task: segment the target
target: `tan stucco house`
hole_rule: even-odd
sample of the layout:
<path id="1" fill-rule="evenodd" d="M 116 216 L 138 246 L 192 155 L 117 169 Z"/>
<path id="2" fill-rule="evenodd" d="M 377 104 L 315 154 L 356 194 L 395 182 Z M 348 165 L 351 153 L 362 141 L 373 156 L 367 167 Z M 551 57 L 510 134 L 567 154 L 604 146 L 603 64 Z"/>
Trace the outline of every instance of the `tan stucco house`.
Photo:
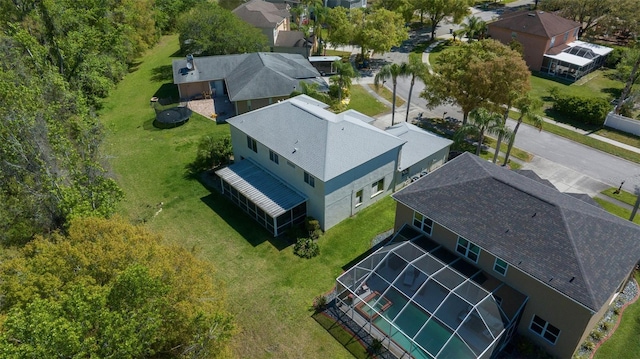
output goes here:
<path id="1" fill-rule="evenodd" d="M 522 44 L 524 50 L 523 57 L 530 69 L 561 78 L 570 81 L 574 81 L 602 66 L 606 57 L 613 49 L 610 48 L 578 40 L 581 24 L 577 22 L 563 18 L 551 12 L 537 11 L 520 11 L 506 14 L 497 20 L 488 24 L 488 36 L 506 45 L 515 40 Z"/>
<path id="2" fill-rule="evenodd" d="M 393 195 L 397 202 L 394 240 L 357 264 L 338 278 L 336 289 L 337 307 L 351 317 L 398 356 L 408 353 L 415 358 L 494 358 L 516 332 L 529 338 L 557 358 L 570 358 L 589 334 L 629 279 L 640 257 L 640 227 L 606 212 L 587 196 L 562 193 L 530 171 L 512 171 L 465 153 Z"/>
<path id="3" fill-rule="evenodd" d="M 173 81 L 178 87 L 180 100 L 188 100 L 209 95 L 214 98 L 228 96 L 228 100 L 234 104 L 235 114 L 240 114 L 275 103 L 288 97 L 294 90 L 299 89 L 301 81 L 311 84 L 317 84 L 320 91 L 328 91 L 328 86 L 317 70 L 302 55 L 294 54 L 261 52 L 257 53 L 200 57 L 188 57 L 184 59 L 173 60 Z"/>
<path id="4" fill-rule="evenodd" d="M 326 110 L 329 106 L 305 95 L 301 95 L 236 117 L 229 120 L 235 163 L 216 172 L 220 179 L 223 193 L 275 236 L 282 234 L 292 224 L 304 219 L 307 215 L 316 218 L 325 231 L 394 191 L 404 148 L 410 143 L 413 148 L 421 145 L 412 143 L 418 141 L 425 147 L 433 149 L 433 153 L 418 153 L 430 158 L 429 169 L 435 169 L 440 162 L 431 158 L 437 158 L 439 153 L 446 159 L 451 142 L 430 135 L 405 138 L 400 137 L 371 125 L 374 119 L 352 109 L 338 114 Z M 437 144 L 430 147 L 429 140 Z"/>

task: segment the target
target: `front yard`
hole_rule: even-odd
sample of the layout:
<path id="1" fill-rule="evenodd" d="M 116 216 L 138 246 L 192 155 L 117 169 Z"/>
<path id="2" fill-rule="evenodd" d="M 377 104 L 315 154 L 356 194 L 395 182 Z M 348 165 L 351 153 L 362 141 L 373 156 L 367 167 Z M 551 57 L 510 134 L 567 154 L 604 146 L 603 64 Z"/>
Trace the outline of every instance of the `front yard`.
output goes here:
<path id="1" fill-rule="evenodd" d="M 217 137 L 229 134 L 228 124 L 221 125 L 196 114 L 183 126 L 167 130 L 157 130 L 151 124 L 155 113 L 149 106 L 149 99 L 161 88 L 170 89 L 171 80 L 159 75 L 171 64 L 171 56 L 178 48 L 177 35 L 165 38 L 142 59 L 138 67 L 121 82 L 106 103 L 100 114 L 106 133 L 104 150 L 126 197 L 118 212 L 135 222 L 143 223 L 164 236 L 167 242 L 178 243 L 214 263 L 221 278 L 226 282 L 228 301 L 241 331 L 233 340 L 236 356 L 242 358 L 351 358 L 351 354 L 312 318 L 311 304 L 314 297 L 331 289 L 343 266 L 367 250 L 374 235 L 392 228 L 396 202 L 388 198 L 333 228 L 320 241 L 321 255 L 308 261 L 293 255 L 291 246 L 285 240 L 275 239 L 221 195 L 209 191 L 197 180 L 187 174 L 186 167 L 195 157 L 198 140 L 205 135 Z"/>

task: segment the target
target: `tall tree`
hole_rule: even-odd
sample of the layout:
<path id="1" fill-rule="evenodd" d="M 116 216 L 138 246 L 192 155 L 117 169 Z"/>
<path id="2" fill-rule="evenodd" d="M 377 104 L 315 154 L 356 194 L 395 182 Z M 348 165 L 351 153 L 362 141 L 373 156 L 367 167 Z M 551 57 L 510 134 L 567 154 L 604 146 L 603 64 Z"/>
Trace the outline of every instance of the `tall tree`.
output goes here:
<path id="1" fill-rule="evenodd" d="M 473 0 L 418 0 L 416 4 L 417 8 L 416 8 L 421 14 L 421 19 L 423 12 L 427 14 L 430 21 L 431 31 L 431 38 L 435 40 L 435 33 L 437 28 L 445 18 L 450 18 L 450 22 L 456 24 L 460 23 L 466 15 L 470 12 L 469 7 L 473 5 Z"/>
<path id="2" fill-rule="evenodd" d="M 476 149 L 476 155 L 480 155 L 485 136 L 487 134 L 496 134 L 504 129 L 502 125 L 501 116 L 484 108 L 477 108 L 472 111 L 469 122 L 461 127 L 456 134 L 456 141 L 464 140 L 468 137 L 471 136 L 477 140 Z"/>
<path id="3" fill-rule="evenodd" d="M 526 119 L 531 122 L 534 127 L 541 131 L 543 127 L 544 122 L 541 116 L 536 113 L 543 106 L 540 100 L 529 96 L 519 97 L 514 106 L 519 110 L 519 116 L 516 124 L 512 132 L 509 142 L 503 165 L 505 167 L 508 163 L 511 151 L 515 142 L 515 139 L 520 126 L 524 119 Z"/>
<path id="4" fill-rule="evenodd" d="M 421 57 L 417 57 L 409 56 L 409 62 L 407 66 L 407 75 L 411 76 L 410 87 L 407 102 L 407 107 L 406 111 L 405 122 L 408 122 L 409 113 L 412 97 L 412 92 L 415 82 L 416 78 L 424 78 L 428 72 L 428 68 L 426 64 L 422 62 Z"/>
<path id="5" fill-rule="evenodd" d="M 267 48 L 267 38 L 260 30 L 241 20 L 229 11 L 213 3 L 206 2 L 194 7 L 180 18 L 178 26 L 181 50 L 185 53 L 191 53 L 201 55 L 218 55 L 244 53 L 262 51 Z"/>
<path id="6" fill-rule="evenodd" d="M 328 23 L 330 27 L 329 38 L 333 46 L 351 44 L 359 46 L 363 57 L 370 50 L 377 53 L 383 53 L 389 51 L 393 46 L 397 46 L 404 40 L 408 38 L 408 33 L 403 20 L 400 15 L 391 11 L 384 9 L 378 9 L 374 11 L 366 12 L 362 9 L 352 9 L 347 14 L 347 9 L 339 7 L 330 10 Z"/>
<path id="7" fill-rule="evenodd" d="M 540 8 L 543 10 L 556 12 L 561 16 L 578 22 L 582 25 L 580 29 L 580 36 L 594 30 L 599 27 L 598 31 L 607 32 L 621 30 L 636 31 L 640 20 L 640 11 L 635 0 L 546 0 L 540 3 Z"/>
<path id="8" fill-rule="evenodd" d="M 382 83 L 391 78 L 393 91 L 392 92 L 392 127 L 395 123 L 395 116 L 396 96 L 397 78 L 407 76 L 409 73 L 408 64 L 406 63 L 397 64 L 395 63 L 384 65 L 379 71 L 374 78 L 374 84 L 378 89 Z"/>
<path id="9" fill-rule="evenodd" d="M 330 81 L 333 85 L 337 87 L 338 99 L 338 103 L 342 102 L 343 92 L 344 89 L 350 89 L 352 82 L 353 78 L 357 77 L 357 73 L 350 62 L 345 62 L 338 60 L 333 63 L 336 73 L 337 74 L 330 77 Z"/>
<path id="10" fill-rule="evenodd" d="M 617 76 L 625 81 L 625 86 L 619 98 L 614 111 L 616 114 L 620 114 L 625 102 L 630 94 L 633 86 L 637 82 L 640 77 L 640 45 L 626 51 L 624 56 L 620 63 L 617 66 Z"/>
<path id="11" fill-rule="evenodd" d="M 123 358 L 166 357 L 215 358 L 228 353 L 227 345 L 235 330 L 232 316 L 227 312 L 224 286 L 214 275 L 214 268 L 182 247 L 164 245 L 160 237 L 140 227 L 135 227 L 118 218 L 111 220 L 87 218 L 72 221 L 68 235 L 54 234 L 49 238 L 38 237 L 17 253 L 5 256 L 0 263 L 0 289 L 4 295 L 0 310 L 3 320 L 0 324 L 0 352 L 5 357 L 114 357 Z"/>
<path id="12" fill-rule="evenodd" d="M 497 111 L 494 107 L 508 104 L 508 96 L 520 89 L 527 91 L 529 71 L 523 63 L 521 55 L 505 46 L 494 40 L 483 40 L 470 43 L 464 43 L 448 49 L 441 54 L 434 65 L 434 74 L 427 75 L 424 79 L 426 87 L 420 96 L 426 99 L 430 108 L 447 103 L 456 104 L 461 107 L 463 114 L 463 124 L 466 124 L 470 112 L 477 107 L 490 107 Z"/>

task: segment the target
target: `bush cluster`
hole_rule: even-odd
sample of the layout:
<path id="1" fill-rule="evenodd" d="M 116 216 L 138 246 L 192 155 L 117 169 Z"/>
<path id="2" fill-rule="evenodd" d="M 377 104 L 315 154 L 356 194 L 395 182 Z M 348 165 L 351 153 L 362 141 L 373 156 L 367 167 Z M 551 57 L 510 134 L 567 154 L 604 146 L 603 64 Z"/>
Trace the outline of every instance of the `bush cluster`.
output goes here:
<path id="1" fill-rule="evenodd" d="M 604 121 L 607 114 L 612 108 L 606 99 L 602 98 L 587 97 L 564 95 L 560 93 L 558 88 L 552 88 L 550 92 L 553 99 L 553 109 L 558 112 L 573 119 L 587 124 L 600 126 L 604 125 Z"/>
<path id="2" fill-rule="evenodd" d="M 309 238 L 298 238 L 298 239 L 294 247 L 294 254 L 302 258 L 307 258 L 307 259 L 315 257 L 319 254 L 319 247 L 317 243 L 313 239 Z"/>

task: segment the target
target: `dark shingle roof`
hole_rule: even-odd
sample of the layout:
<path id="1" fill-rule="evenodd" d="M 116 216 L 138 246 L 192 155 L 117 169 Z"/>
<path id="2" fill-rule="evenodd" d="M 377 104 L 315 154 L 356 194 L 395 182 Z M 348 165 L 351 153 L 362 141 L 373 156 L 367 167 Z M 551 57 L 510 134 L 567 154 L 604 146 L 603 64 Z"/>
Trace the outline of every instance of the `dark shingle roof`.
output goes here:
<path id="1" fill-rule="evenodd" d="M 187 72 L 186 59 L 173 60 L 173 78 L 175 84 L 209 81 L 224 79 L 228 90 L 230 101 L 236 101 L 285 96 L 289 95 L 300 82 L 317 83 L 322 91 L 327 88 L 326 82 L 321 78 L 320 73 L 302 55 L 281 53 L 261 53 L 200 57 L 194 58 L 195 69 Z"/>
<path id="2" fill-rule="evenodd" d="M 397 201 L 429 217 L 542 282 L 594 311 L 598 311 L 626 277 L 640 258 L 640 227 L 610 214 L 599 208 L 517 173 L 490 163 L 470 154 L 465 153 L 406 188 L 393 195 Z"/>
<path id="3" fill-rule="evenodd" d="M 507 14 L 496 21 L 489 24 L 490 27 L 494 27 L 505 28 L 517 32 L 525 33 L 548 38 L 562 34 L 581 26 L 580 23 L 566 19 L 552 13 L 543 11 L 521 11 Z"/>

